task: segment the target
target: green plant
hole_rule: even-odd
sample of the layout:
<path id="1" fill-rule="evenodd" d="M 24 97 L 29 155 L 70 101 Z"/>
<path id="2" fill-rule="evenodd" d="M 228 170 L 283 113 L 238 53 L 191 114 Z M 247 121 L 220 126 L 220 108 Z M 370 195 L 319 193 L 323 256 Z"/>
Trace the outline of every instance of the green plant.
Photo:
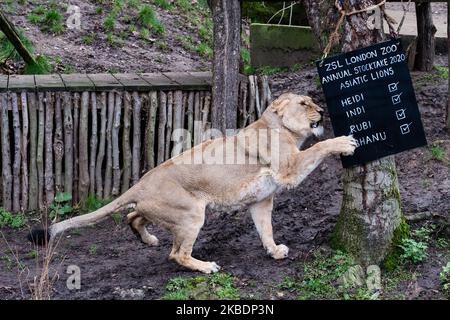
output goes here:
<path id="1" fill-rule="evenodd" d="M 36 259 L 38 256 L 38 251 L 34 249 L 30 251 L 27 255 L 28 258 L 31 259 Z"/>
<path id="2" fill-rule="evenodd" d="M 168 46 L 167 42 L 158 40 L 155 44 L 158 49 L 164 52 L 169 52 L 171 51 L 169 45 Z"/>
<path id="3" fill-rule="evenodd" d="M 148 5 L 144 5 L 139 12 L 138 16 L 138 20 L 141 24 L 143 26 L 154 31 L 159 34 L 164 34 L 165 30 L 164 26 L 162 24 L 158 19 L 154 10 Z"/>
<path id="4" fill-rule="evenodd" d="M 50 9 L 45 15 L 41 23 L 41 29 L 45 32 L 52 32 L 56 34 L 60 34 L 60 33 L 64 32 L 65 28 L 63 22 L 63 16 L 55 9 Z"/>
<path id="5" fill-rule="evenodd" d="M 446 163 L 448 162 L 445 151 L 442 147 L 438 145 L 435 145 L 431 147 L 431 157 L 439 161 Z"/>
<path id="6" fill-rule="evenodd" d="M 3 263 L 4 267 L 6 270 L 6 271 L 11 272 L 14 266 L 14 262 L 12 258 L 7 255 L 4 255 L 0 257 L 0 259 Z"/>
<path id="7" fill-rule="evenodd" d="M 106 39 L 109 45 L 113 47 L 116 46 L 117 46 L 119 47 L 123 45 L 123 40 L 114 35 L 112 32 L 109 32 L 105 35 L 107 36 Z"/>
<path id="8" fill-rule="evenodd" d="M 5 62 L 7 59 L 11 59 L 15 61 L 18 61 L 22 59 L 22 58 L 11 43 L 1 31 L 0 34 L 0 64 Z M 18 29 L 19 38 L 30 53 L 33 53 L 34 51 L 33 45 L 30 40 L 26 37 L 22 30 L 23 29 Z"/>
<path id="9" fill-rule="evenodd" d="M 445 294 L 450 296 L 450 260 L 442 269 L 442 270 L 439 275 L 440 280 L 442 285 L 443 291 Z"/>
<path id="10" fill-rule="evenodd" d="M 93 44 L 95 40 L 95 34 L 93 33 L 85 35 L 82 37 L 82 41 L 85 45 L 89 45 L 89 46 Z"/>
<path id="11" fill-rule="evenodd" d="M 427 253 L 428 245 L 424 242 L 418 242 L 410 238 L 406 238 L 408 239 L 403 239 L 402 243 L 398 246 L 403 250 L 403 252 L 400 257 L 404 261 L 409 261 L 415 264 L 422 262 L 426 259 L 428 255 Z"/>
<path id="12" fill-rule="evenodd" d="M 285 68 L 276 67 L 266 66 L 262 66 L 264 67 L 260 67 L 256 70 L 258 74 L 270 76 L 270 75 L 274 75 L 282 72 L 286 70 Z"/>
<path id="13" fill-rule="evenodd" d="M 436 242 L 436 246 L 439 248 L 443 249 L 447 248 L 450 244 L 448 240 L 448 239 L 441 237 L 442 238 L 438 238 Z"/>
<path id="14" fill-rule="evenodd" d="M 168 1 L 166 0 L 156 0 L 154 1 L 155 5 L 156 5 L 161 8 L 166 10 L 170 10 L 172 7 Z"/>
<path id="15" fill-rule="evenodd" d="M 187 12 L 191 10 L 192 9 L 192 5 L 189 0 L 176 0 L 176 4 L 182 11 Z"/>
<path id="16" fill-rule="evenodd" d="M 146 28 L 142 28 L 140 31 L 140 37 L 144 40 L 149 40 L 150 36 L 150 31 Z"/>
<path id="17" fill-rule="evenodd" d="M 103 13 L 103 7 L 100 6 L 96 8 L 96 14 L 100 14 L 99 15 Z"/>
<path id="18" fill-rule="evenodd" d="M 165 300 L 177 300 L 200 299 L 239 299 L 240 296 L 239 291 L 235 286 L 233 277 L 231 275 L 224 273 L 215 273 L 214 275 L 206 277 L 202 276 L 198 277 L 188 278 L 177 277 L 172 279 L 167 283 L 166 287 L 167 293 L 161 298 Z"/>
<path id="19" fill-rule="evenodd" d="M 413 232 L 413 236 L 418 240 L 422 242 L 429 242 L 431 235 L 436 228 L 436 225 L 432 224 L 427 224 L 418 229 Z"/>
<path id="20" fill-rule="evenodd" d="M 250 52 L 249 50 L 245 48 L 241 48 L 241 58 L 244 65 L 244 74 L 249 75 L 253 74 L 255 73 L 255 69 L 251 66 L 251 57 Z"/>
<path id="21" fill-rule="evenodd" d="M 85 201 L 84 202 L 80 210 L 81 212 L 86 213 L 95 211 L 99 209 L 112 201 L 110 198 L 104 199 L 100 199 L 94 194 L 89 194 Z"/>
<path id="22" fill-rule="evenodd" d="M 441 66 L 437 65 L 434 65 L 433 68 L 438 72 L 438 76 L 443 79 L 446 80 L 448 80 L 449 74 L 449 69 L 450 68 Z"/>
<path id="23" fill-rule="evenodd" d="M 300 63 L 298 63 L 294 64 L 292 67 L 291 65 L 290 71 L 293 72 L 297 72 L 301 71 L 304 67 L 304 65 Z"/>
<path id="24" fill-rule="evenodd" d="M 204 43 L 200 43 L 197 47 L 196 51 L 201 55 L 209 59 L 212 59 L 213 55 L 213 51 L 211 47 L 208 44 Z"/>
<path id="25" fill-rule="evenodd" d="M 97 245 L 93 244 L 89 247 L 89 254 L 91 255 L 95 255 L 97 253 L 97 249 L 98 249 Z"/>
<path id="26" fill-rule="evenodd" d="M 59 192 L 61 193 L 57 193 L 53 202 L 49 207 L 50 212 L 49 217 L 54 221 L 55 221 L 59 218 L 72 213 L 73 212 L 72 201 L 72 195 L 69 193 L 63 193 Z"/>
<path id="27" fill-rule="evenodd" d="M 23 213 L 18 213 L 14 214 L 0 207 L 0 228 L 6 227 L 10 227 L 16 229 L 18 229 L 26 225 L 28 219 L 26 217 Z"/>
<path id="28" fill-rule="evenodd" d="M 111 216 L 116 225 L 120 225 L 122 221 L 122 215 L 119 213 L 113 213 Z"/>
<path id="29" fill-rule="evenodd" d="M 108 15 L 105 20 L 104 19 L 103 25 L 106 31 L 111 31 L 115 29 L 116 18 L 114 16 L 110 15 Z"/>

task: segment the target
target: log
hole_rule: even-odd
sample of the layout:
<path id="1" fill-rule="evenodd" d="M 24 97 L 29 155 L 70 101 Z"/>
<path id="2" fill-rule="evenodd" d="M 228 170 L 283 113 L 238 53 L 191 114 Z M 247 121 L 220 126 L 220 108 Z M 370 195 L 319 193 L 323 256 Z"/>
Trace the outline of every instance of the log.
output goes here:
<path id="1" fill-rule="evenodd" d="M 55 131 L 53 144 L 53 148 L 55 160 L 55 189 L 57 194 L 63 192 L 63 179 L 62 172 L 64 152 L 63 131 L 63 123 L 62 114 L 61 97 L 60 93 L 56 93 L 55 96 Z"/>
<path id="2" fill-rule="evenodd" d="M 12 112 L 13 120 L 14 144 L 14 159 L 12 168 L 13 168 L 12 172 L 13 178 L 12 211 L 17 212 L 21 210 L 20 197 L 22 189 L 21 188 L 20 170 L 21 166 L 21 154 L 22 152 L 21 135 L 20 117 L 19 113 L 18 98 L 16 93 L 10 93 L 11 97 Z"/>
<path id="3" fill-rule="evenodd" d="M 121 125 L 122 98 L 123 92 L 117 92 L 116 94 L 114 116 L 114 121 L 112 135 L 112 146 L 113 150 L 112 154 L 113 160 L 113 177 L 112 196 L 115 197 L 120 194 L 120 180 L 121 176 L 120 163 L 119 133 Z"/>
<path id="4" fill-rule="evenodd" d="M 159 110 L 158 133 L 158 146 L 157 165 L 158 165 L 164 162 L 165 156 L 165 130 L 167 119 L 167 110 L 166 106 L 167 102 L 167 98 L 166 94 L 162 91 L 160 91 L 159 94 Z"/>
<path id="5" fill-rule="evenodd" d="M 260 95 L 258 85 L 258 76 L 253 76 L 254 78 L 253 84 L 255 92 L 255 106 L 257 119 L 259 119 L 260 118 L 262 114 L 262 110 L 260 100 Z"/>
<path id="6" fill-rule="evenodd" d="M 1 120 L 2 124 L 1 131 L 2 161 L 2 178 L 3 208 L 8 211 L 11 211 L 12 207 L 12 183 L 13 183 L 11 166 L 10 149 L 9 125 L 8 114 L 8 98 L 7 93 L 0 93 L 1 113 Z"/>
<path id="7" fill-rule="evenodd" d="M 121 192 L 123 193 L 128 190 L 130 185 L 132 156 L 130 142 L 131 115 L 132 114 L 131 103 L 131 96 L 129 92 L 124 92 L 124 116 L 123 135 L 122 140 L 123 160 L 123 164 L 122 187 Z"/>
<path id="8" fill-rule="evenodd" d="M 95 185 L 96 159 L 98 143 L 98 130 L 97 111 L 98 113 L 97 106 L 97 95 L 94 91 L 90 93 L 91 105 L 91 133 L 90 146 L 89 169 L 89 176 L 90 180 L 89 193 L 94 196 L 95 193 Z"/>
<path id="9" fill-rule="evenodd" d="M 44 93 L 40 92 L 38 95 L 38 129 L 37 152 L 36 160 L 37 166 L 38 188 L 38 205 L 41 210 L 44 208 L 45 201 L 44 196 L 44 150 L 45 128 L 45 120 Z"/>
<path id="10" fill-rule="evenodd" d="M 37 110 L 36 93 L 27 93 L 28 103 L 28 111 L 30 123 L 30 163 L 29 167 L 30 172 L 29 177 L 29 187 L 28 210 L 34 210 L 38 209 L 38 181 L 37 158 L 37 143 L 38 129 Z"/>
<path id="11" fill-rule="evenodd" d="M 194 130 L 194 103 L 195 93 L 192 91 L 190 91 L 189 94 L 187 101 L 187 128 L 188 136 L 186 140 L 185 150 L 192 148 L 194 133 L 193 128 Z"/>
<path id="12" fill-rule="evenodd" d="M 201 101 L 200 92 L 196 92 L 195 94 L 194 101 L 194 129 L 193 127 L 194 134 L 194 146 L 197 145 L 202 142 L 202 137 L 203 133 L 202 124 L 201 105 Z"/>
<path id="13" fill-rule="evenodd" d="M 55 196 L 54 191 L 53 150 L 53 131 L 54 109 L 54 100 L 53 93 L 47 92 L 45 96 L 45 175 L 45 203 L 46 207 L 50 206 L 53 201 Z"/>
<path id="14" fill-rule="evenodd" d="M 80 118 L 79 125 L 79 185 L 78 189 L 79 193 L 79 198 L 82 202 L 86 199 L 89 193 L 89 187 L 90 183 L 89 178 L 89 156 L 88 123 L 89 107 L 90 97 L 90 93 L 86 91 L 82 92 L 81 101 Z"/>
<path id="15" fill-rule="evenodd" d="M 239 105 L 240 105 L 239 109 L 241 114 L 239 125 L 240 128 L 244 128 L 247 124 L 247 122 L 249 117 L 247 109 L 247 84 L 245 81 L 241 81 L 240 86 L 240 101 Z"/>
<path id="16" fill-rule="evenodd" d="M 28 195 L 29 182 L 28 161 L 28 145 L 29 125 L 28 106 L 27 95 L 25 91 L 22 91 L 21 94 L 22 118 L 22 206 L 21 211 L 27 211 L 29 202 Z"/>
<path id="17" fill-rule="evenodd" d="M 176 156 L 182 153 L 183 147 L 183 142 L 184 136 L 182 130 L 182 102 L 183 96 L 182 91 L 178 90 L 174 92 L 173 122 L 173 132 L 172 136 L 173 144 L 172 156 Z"/>
<path id="18" fill-rule="evenodd" d="M 140 177 L 140 162 L 141 140 L 141 125 L 140 127 L 141 119 L 141 111 L 142 105 L 140 95 L 136 92 L 132 92 L 133 106 L 133 137 L 132 160 L 132 185 L 136 184 Z"/>
<path id="19" fill-rule="evenodd" d="M 106 166 L 105 171 L 104 194 L 104 198 L 106 199 L 110 198 L 112 189 L 112 133 L 114 117 L 115 101 L 115 92 L 111 90 L 108 94 L 108 116 L 106 134 Z"/>
<path id="20" fill-rule="evenodd" d="M 171 158 L 171 141 L 172 133 L 173 103 L 173 92 L 169 92 L 167 95 L 167 112 L 166 133 L 166 137 L 165 144 L 166 142 L 165 149 L 165 160 L 167 160 Z"/>
<path id="21" fill-rule="evenodd" d="M 260 99 L 261 114 L 263 113 L 266 107 L 267 101 L 267 97 L 265 89 L 264 78 L 265 76 L 260 76 L 257 81 L 257 85 L 259 93 Z"/>
<path id="22" fill-rule="evenodd" d="M 249 101 L 248 110 L 249 118 L 249 122 L 252 123 L 256 120 L 256 97 L 255 99 L 256 94 L 254 82 L 254 76 L 250 76 L 248 77 L 249 83 L 248 85 L 249 89 Z"/>
<path id="23" fill-rule="evenodd" d="M 64 192 L 73 195 L 73 167 L 74 163 L 73 146 L 73 128 L 72 105 L 72 101 L 70 93 L 64 91 L 63 96 L 63 105 L 64 127 L 64 185 Z"/>
<path id="24" fill-rule="evenodd" d="M 73 175 L 73 199 L 74 205 L 78 203 L 80 199 L 79 194 L 79 124 L 80 102 L 80 94 L 77 92 L 74 93 L 73 102 L 73 152 L 74 156 Z"/>
<path id="25" fill-rule="evenodd" d="M 206 132 L 212 127 L 212 123 L 210 127 L 208 119 L 209 119 L 209 117 L 211 100 L 211 96 L 207 95 L 205 95 L 204 98 L 204 102 L 202 110 L 202 128 L 203 132 L 202 137 L 203 135 L 202 141 L 204 141 L 210 138 L 206 136 Z M 216 137 L 211 137 L 214 138 L 218 138 Z"/>
<path id="26" fill-rule="evenodd" d="M 185 129 L 186 112 L 187 98 L 188 95 L 187 92 L 182 92 L 182 100 L 181 117 L 181 124 L 180 128 Z M 183 145 L 185 144 L 184 142 Z"/>
<path id="27" fill-rule="evenodd" d="M 102 92 L 100 96 L 100 123 L 101 121 L 100 129 L 100 133 L 99 148 L 96 163 L 96 171 L 95 175 L 96 185 L 96 193 L 98 198 L 102 199 L 104 198 L 103 191 L 103 185 L 104 181 L 102 176 L 103 162 L 105 156 L 106 140 L 107 115 L 106 92 Z"/>
<path id="28" fill-rule="evenodd" d="M 158 105 L 157 92 L 153 91 L 149 93 L 149 106 L 147 120 L 145 144 L 146 144 L 146 167 L 148 171 L 155 167 L 155 136 L 156 118 Z"/>

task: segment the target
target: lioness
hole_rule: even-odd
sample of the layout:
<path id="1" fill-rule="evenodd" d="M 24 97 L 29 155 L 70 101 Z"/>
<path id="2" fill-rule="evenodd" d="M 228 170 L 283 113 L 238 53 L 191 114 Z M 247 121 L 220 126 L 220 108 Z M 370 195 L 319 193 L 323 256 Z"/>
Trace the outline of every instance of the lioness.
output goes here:
<path id="1" fill-rule="evenodd" d="M 47 233 L 50 240 L 65 230 L 94 224 L 103 220 L 116 211 L 126 208 L 134 208 L 134 212 L 127 215 L 128 221 L 133 230 L 138 233 L 144 243 L 153 246 L 158 245 L 158 239 L 147 231 L 145 226 L 150 223 L 156 223 L 168 229 L 173 235 L 173 246 L 169 258 L 190 269 L 207 273 L 216 272 L 221 268 L 214 262 L 199 261 L 191 256 L 192 248 L 205 219 L 205 210 L 208 205 L 217 205 L 222 207 L 239 206 L 248 206 L 264 247 L 269 255 L 276 259 L 282 259 L 288 256 L 288 248 L 282 244 L 277 245 L 273 238 L 271 218 L 274 193 L 283 188 L 294 188 L 328 156 L 334 154 L 352 155 L 357 143 L 351 136 L 343 136 L 319 142 L 307 150 L 299 151 L 299 148 L 309 135 L 321 135 L 323 131 L 322 120 L 323 109 L 314 103 L 310 97 L 285 92 L 269 106 L 260 119 L 233 136 L 206 141 L 158 166 L 144 175 L 139 182 L 114 201 L 92 213 L 72 218 L 52 225 Z M 31 234 L 32 239 L 42 238 L 45 233 L 42 229 Z"/>

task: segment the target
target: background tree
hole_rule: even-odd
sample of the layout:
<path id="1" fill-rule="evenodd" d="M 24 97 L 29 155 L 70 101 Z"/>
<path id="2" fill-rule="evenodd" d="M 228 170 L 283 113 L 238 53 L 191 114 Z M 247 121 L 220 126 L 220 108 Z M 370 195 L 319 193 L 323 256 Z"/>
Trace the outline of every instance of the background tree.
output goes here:
<path id="1" fill-rule="evenodd" d="M 393 262 L 385 259 L 396 247 L 396 243 L 403 233 L 407 233 L 409 229 L 402 216 L 399 188 L 394 157 L 389 156 L 360 166 L 344 169 L 343 176 L 343 200 L 341 210 L 332 240 L 333 245 L 350 253 L 363 265 L 378 264 L 384 261 Z M 369 29 L 367 24 L 368 18 L 368 12 L 363 12 L 345 17 L 341 31 L 342 51 L 346 52 L 375 44 L 382 41 L 382 34 L 380 29 Z M 314 0 L 305 0 L 311 25 L 316 35 L 329 34 L 331 20 L 325 19 L 322 14 L 326 13 L 328 17 L 335 17 L 338 11 L 332 2 L 322 2 L 320 6 Z M 346 12 L 367 8 L 380 2 L 373 0 L 346 0 L 343 5 Z M 328 25 L 322 22 L 329 21 Z"/>

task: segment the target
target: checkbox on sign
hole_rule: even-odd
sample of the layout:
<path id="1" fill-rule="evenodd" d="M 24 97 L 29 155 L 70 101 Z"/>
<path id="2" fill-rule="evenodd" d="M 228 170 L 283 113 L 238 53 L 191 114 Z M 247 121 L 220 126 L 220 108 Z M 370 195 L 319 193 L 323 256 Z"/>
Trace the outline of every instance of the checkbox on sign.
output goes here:
<path id="1" fill-rule="evenodd" d="M 413 123 L 408 123 L 410 124 L 404 124 L 400 126 L 401 132 L 404 135 L 410 133 L 410 125 Z"/>
<path id="2" fill-rule="evenodd" d="M 401 97 L 402 93 L 395 95 L 390 98 L 392 98 L 392 102 L 394 105 L 397 104 L 401 103 Z"/>
<path id="3" fill-rule="evenodd" d="M 395 82 L 397 83 L 392 83 L 388 85 L 388 89 L 390 93 L 393 92 L 397 91 L 398 87 L 398 83 L 400 82 Z"/>
<path id="4" fill-rule="evenodd" d="M 396 110 L 396 116 L 398 120 L 402 120 L 406 118 L 405 109 L 398 109 L 400 110 Z"/>

